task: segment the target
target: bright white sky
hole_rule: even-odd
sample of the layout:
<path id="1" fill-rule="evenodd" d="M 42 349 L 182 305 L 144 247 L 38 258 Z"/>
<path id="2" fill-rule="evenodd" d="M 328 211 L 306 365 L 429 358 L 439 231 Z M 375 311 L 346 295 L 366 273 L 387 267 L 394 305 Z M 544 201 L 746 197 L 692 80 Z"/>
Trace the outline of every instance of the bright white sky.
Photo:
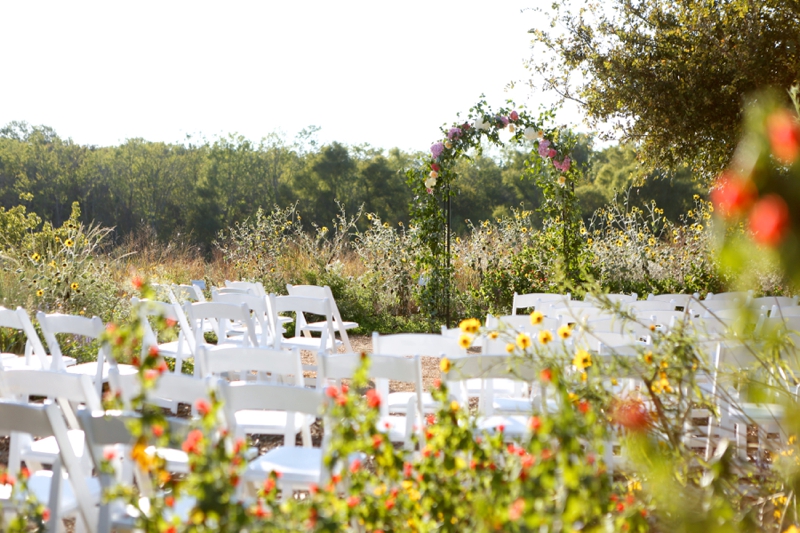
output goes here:
<path id="1" fill-rule="evenodd" d="M 284 131 L 290 138 L 309 125 L 321 126 L 318 140 L 425 151 L 438 137 L 438 126 L 455 120 L 457 111 L 466 112 L 484 92 L 490 104 L 498 106 L 509 97 L 532 108 L 551 101 L 521 85 L 512 92 L 503 91 L 510 81 L 531 79 L 522 62 L 530 56 L 530 37 L 527 30 L 542 23 L 535 11 L 520 11 L 547 0 L 415 0 L 229 1 L 160 1 L 129 2 L 47 1 L 10 1 L 0 3 L 0 45 L 3 50 L 3 79 L 0 85 L 0 126 L 14 120 L 53 127 L 60 136 L 83 144 L 112 145 L 137 136 L 152 141 L 181 142 L 188 133 L 212 139 L 235 131 L 255 141 L 273 131 Z M 578 124 L 581 116 L 573 109 L 560 113 L 559 122 Z"/>

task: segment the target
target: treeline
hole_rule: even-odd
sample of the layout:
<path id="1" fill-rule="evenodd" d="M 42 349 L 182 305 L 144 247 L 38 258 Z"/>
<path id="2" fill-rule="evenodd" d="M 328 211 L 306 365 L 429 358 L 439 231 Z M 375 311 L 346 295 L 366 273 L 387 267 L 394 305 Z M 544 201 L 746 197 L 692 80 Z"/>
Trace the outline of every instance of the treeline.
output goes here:
<path id="1" fill-rule="evenodd" d="M 69 217 L 71 202 L 80 201 L 84 220 L 115 228 L 119 238 L 146 226 L 164 241 L 181 232 L 208 249 L 219 231 L 252 216 L 259 207 L 287 206 L 296 202 L 306 224 L 327 225 L 339 211 L 337 200 L 352 214 L 361 206 L 391 223 L 406 222 L 411 193 L 405 182 L 405 172 L 426 154 L 333 143 L 319 146 L 314 139 L 315 127 L 304 130 L 294 140 L 273 132 L 256 143 L 237 134 L 199 143 L 190 139 L 180 145 L 131 138 L 121 145 L 108 147 L 87 146 L 59 137 L 52 128 L 13 122 L 0 130 L 0 207 L 8 208 L 22 203 L 45 219 L 59 225 Z M 509 212 L 515 206 L 535 211 L 542 197 L 532 181 L 524 178 L 526 152 L 512 147 L 487 153 L 459 163 L 458 193 L 453 202 L 453 229 L 463 232 L 468 219 L 476 222 Z M 635 151 L 629 147 L 613 147 L 594 152 L 587 137 L 576 149 L 576 160 L 586 168 L 586 181 L 577 188 L 585 216 L 631 186 L 636 172 Z M 653 199 L 673 218 L 690 207 L 692 195 L 700 189 L 687 172 L 662 180 L 647 180 L 633 195 L 639 204 Z"/>

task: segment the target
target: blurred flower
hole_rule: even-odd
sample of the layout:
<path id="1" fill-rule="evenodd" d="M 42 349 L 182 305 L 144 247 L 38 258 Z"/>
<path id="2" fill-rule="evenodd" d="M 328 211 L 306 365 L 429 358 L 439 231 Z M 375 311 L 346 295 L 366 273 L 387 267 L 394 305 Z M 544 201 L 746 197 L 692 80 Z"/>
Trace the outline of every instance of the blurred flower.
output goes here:
<path id="1" fill-rule="evenodd" d="M 612 423 L 633 431 L 642 431 L 647 429 L 649 425 L 649 415 L 643 402 L 638 399 L 626 399 L 615 401 L 612 405 L 610 418 Z"/>
<path id="2" fill-rule="evenodd" d="M 537 131 L 535 128 L 531 127 L 527 127 L 524 131 L 524 137 L 528 140 L 535 140 L 537 137 Z"/>
<path id="3" fill-rule="evenodd" d="M 475 318 L 469 318 L 471 319 L 466 319 L 460 322 L 459 327 L 461 331 L 465 333 L 476 334 L 480 327 L 480 321 Z"/>
<path id="4" fill-rule="evenodd" d="M 719 176 L 711 193 L 712 202 L 720 209 L 720 214 L 724 217 L 729 217 L 736 216 L 747 210 L 757 196 L 757 192 L 753 183 L 749 180 L 745 179 L 730 171 L 727 171 Z"/>
<path id="5" fill-rule="evenodd" d="M 785 109 L 781 109 L 772 113 L 766 120 L 766 126 L 772 152 L 778 160 L 788 165 L 794 163 L 800 153 L 800 127 L 795 116 L 789 111 Z"/>
<path id="6" fill-rule="evenodd" d="M 576 353 L 572 363 L 578 370 L 582 371 L 591 366 L 592 366 L 591 355 L 585 350 L 579 349 Z"/>
<path id="7" fill-rule="evenodd" d="M 512 121 L 516 122 L 519 118 L 519 115 L 517 111 L 515 110 L 513 110 L 509 115 L 509 119 Z"/>
<path id="8" fill-rule="evenodd" d="M 64 245 L 67 247 L 73 247 L 74 245 L 74 241 L 71 239 L 69 238 L 64 241 Z"/>
<path id="9" fill-rule="evenodd" d="M 533 311 L 530 316 L 531 324 L 534 325 L 538 325 L 542 323 L 544 319 L 544 314 L 539 311 Z"/>
<path id="10" fill-rule="evenodd" d="M 522 332 L 517 335 L 516 339 L 516 343 L 519 348 L 524 350 L 530 347 L 532 343 L 530 335 L 526 333 Z"/>
<path id="11" fill-rule="evenodd" d="M 461 129 L 457 127 L 452 127 L 448 132 L 447 136 L 450 140 L 459 138 L 462 134 L 462 130 Z"/>
<path id="12" fill-rule="evenodd" d="M 788 207 L 783 198 L 775 194 L 769 194 L 758 201 L 754 206 L 750 214 L 749 223 L 749 228 L 753 234 L 753 238 L 757 243 L 773 247 L 779 245 L 785 237 L 789 226 L 789 212 Z"/>
<path id="13" fill-rule="evenodd" d="M 437 158 L 443 153 L 444 149 L 444 144 L 440 142 L 438 142 L 431 146 L 430 150 L 434 158 Z"/>
<path id="14" fill-rule="evenodd" d="M 558 336 L 562 339 L 568 339 L 571 335 L 571 328 L 570 326 L 565 324 L 565 325 L 560 326 L 557 331 Z"/>
<path id="15" fill-rule="evenodd" d="M 549 342 L 553 340 L 553 336 L 551 332 L 548 330 L 543 330 L 539 332 L 538 337 L 539 342 L 544 345 L 548 344 Z"/>

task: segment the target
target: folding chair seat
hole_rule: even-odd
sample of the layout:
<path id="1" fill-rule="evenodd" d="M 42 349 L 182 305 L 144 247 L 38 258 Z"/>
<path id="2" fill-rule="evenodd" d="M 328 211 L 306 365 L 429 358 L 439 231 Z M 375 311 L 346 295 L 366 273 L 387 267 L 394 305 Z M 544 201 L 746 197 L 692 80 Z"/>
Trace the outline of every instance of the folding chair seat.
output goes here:
<path id="1" fill-rule="evenodd" d="M 515 292 L 513 296 L 512 304 L 511 315 L 517 315 L 518 311 L 524 309 L 531 311 L 535 310 L 544 311 L 539 308 L 553 303 L 564 302 L 568 302 L 571 298 L 571 294 L 537 293 L 533 293 L 519 294 Z"/>
<path id="2" fill-rule="evenodd" d="M 467 351 L 458 345 L 458 339 L 435 334 L 423 334 L 407 333 L 388 335 L 384 335 L 374 332 L 372 338 L 373 355 L 434 357 L 439 359 L 443 357 L 452 358 L 465 355 Z M 416 392 L 391 392 L 387 388 L 385 396 L 380 390 L 388 413 L 407 414 L 407 406 L 411 398 L 416 396 Z M 421 402 L 421 412 L 426 413 L 432 413 L 437 410 L 437 406 L 430 394 L 422 391 Z"/>
<path id="3" fill-rule="evenodd" d="M 64 530 L 62 519 L 72 517 L 78 518 L 78 530 L 83 524 L 91 531 L 97 531 L 91 527 L 96 521 L 96 513 L 94 506 L 100 496 L 100 487 L 96 480 L 86 477 L 78 459 L 72 450 L 67 433 L 67 428 L 58 405 L 51 403 L 40 405 L 0 401 L 0 435 L 9 435 L 15 432 L 44 437 L 54 437 L 58 444 L 60 450 L 51 470 L 41 470 L 31 473 L 27 483 L 30 491 L 37 500 L 47 506 L 50 512 L 46 527 L 48 531 Z M 0 485 L 0 508 L 2 513 L 14 513 L 26 504 L 13 497 L 10 484 Z"/>
<path id="4" fill-rule="evenodd" d="M 412 446 L 411 438 L 417 426 L 420 439 L 424 441 L 422 427 L 424 423 L 423 413 L 420 408 L 423 404 L 423 389 L 421 360 L 419 355 L 407 357 L 397 355 L 372 353 L 369 357 L 369 365 L 368 374 L 370 379 L 374 379 L 376 390 L 381 400 L 379 408 L 380 414 L 377 430 L 387 434 L 391 442 L 402 442 L 409 450 Z M 320 354 L 320 373 L 325 383 L 339 385 L 341 379 L 350 379 L 363 360 L 362 354 Z M 413 384 L 415 391 L 410 393 L 403 393 L 404 405 L 398 406 L 400 396 L 393 397 L 394 405 L 387 401 L 394 393 L 389 393 L 389 380 L 404 382 Z M 427 396 L 434 412 L 436 406 L 428 393 Z M 392 416 L 393 413 L 403 412 L 402 416 Z"/>
<path id="5" fill-rule="evenodd" d="M 268 383 L 239 382 L 223 383 L 221 387 L 226 409 L 236 412 L 247 410 L 256 410 L 282 412 L 286 425 L 281 434 L 284 434 L 284 444 L 267 452 L 249 463 L 243 475 L 243 481 L 257 484 L 263 482 L 273 471 L 280 474 L 277 483 L 285 499 L 293 490 L 308 490 L 312 485 L 321 485 L 327 480 L 327 471 L 323 465 L 324 448 L 311 447 L 309 421 L 321 414 L 326 402 L 322 390 Z M 296 435 L 299 431 L 303 437 L 301 447 L 295 446 Z M 330 423 L 324 423 L 326 434 L 330 429 Z M 295 423 L 298 419 L 301 423 L 299 428 Z"/>
<path id="6" fill-rule="evenodd" d="M 646 314 L 652 324 L 659 330 L 663 332 L 667 332 L 683 325 L 687 325 L 691 323 L 691 315 L 686 311 L 647 311 Z"/>
<path id="7" fill-rule="evenodd" d="M 99 317 L 88 318 L 80 316 L 57 314 L 46 314 L 39 311 L 37 318 L 51 354 L 53 355 L 53 370 L 64 371 L 68 373 L 85 374 L 92 377 L 98 396 L 102 396 L 102 385 L 107 383 L 110 369 L 115 367 L 120 374 L 133 374 L 138 373 L 136 367 L 126 364 L 119 364 L 114 360 L 109 346 L 105 343 L 101 343 L 95 361 L 78 364 L 66 367 L 59 342 L 56 335 L 63 334 L 78 336 L 91 340 L 97 340 L 104 330 L 104 326 Z"/>
<path id="8" fill-rule="evenodd" d="M 26 335 L 25 352 L 22 357 L 15 354 L 7 353 L 0 354 L 0 365 L 7 369 L 28 367 L 49 370 L 52 364 L 53 357 L 48 355 L 27 313 L 22 307 L 17 307 L 14 311 L 0 306 L 0 327 L 14 329 L 22 332 Z M 62 357 L 64 366 L 71 366 L 76 363 L 75 359 L 70 357 Z"/>
<path id="9" fill-rule="evenodd" d="M 346 330 L 358 328 L 359 324 L 352 321 L 344 321 L 337 306 L 331 290 L 329 286 L 301 285 L 295 285 L 287 284 L 287 291 L 290 296 L 296 296 L 316 298 L 325 298 L 329 299 L 333 316 L 333 329 L 338 332 L 342 343 L 346 352 L 353 352 Z M 327 326 L 327 321 L 319 321 L 308 323 L 305 321 L 305 317 L 298 317 L 297 328 L 304 333 L 304 335 L 310 337 L 312 332 L 321 333 Z"/>

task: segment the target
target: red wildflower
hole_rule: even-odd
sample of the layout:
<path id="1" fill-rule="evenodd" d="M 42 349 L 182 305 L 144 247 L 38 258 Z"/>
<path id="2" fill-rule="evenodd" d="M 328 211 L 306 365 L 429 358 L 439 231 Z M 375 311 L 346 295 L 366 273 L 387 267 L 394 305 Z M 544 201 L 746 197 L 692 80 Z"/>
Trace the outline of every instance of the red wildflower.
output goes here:
<path id="1" fill-rule="evenodd" d="M 352 495 L 347 498 L 346 502 L 348 506 L 348 507 L 352 508 L 356 506 L 360 503 L 360 499 L 358 496 Z"/>
<path id="2" fill-rule="evenodd" d="M 521 498 L 519 498 L 509 506 L 509 518 L 512 522 L 520 519 L 524 510 L 525 506 L 525 501 Z"/>
<path id="3" fill-rule="evenodd" d="M 403 469 L 404 477 L 410 477 L 412 473 L 412 466 L 410 463 L 406 462 L 404 465 Z"/>
<path id="4" fill-rule="evenodd" d="M 439 378 L 435 378 L 433 382 L 433 386 L 436 390 L 437 389 L 441 388 L 441 381 Z"/>
<path id="5" fill-rule="evenodd" d="M 159 438 L 163 435 L 164 431 L 164 430 L 163 426 L 159 425 L 153 425 L 152 430 L 153 435 L 157 438 Z"/>
<path id="6" fill-rule="evenodd" d="M 168 371 L 169 369 L 167 364 L 165 360 L 162 359 L 159 363 L 157 367 L 157 371 L 161 374 Z"/>
<path id="7" fill-rule="evenodd" d="M 380 394 L 375 389 L 371 389 L 366 392 L 366 396 L 368 405 L 372 408 L 377 408 L 380 406 L 381 402 Z"/>
<path id="8" fill-rule="evenodd" d="M 338 389 L 334 386 L 330 386 L 326 388 L 326 395 L 331 398 L 336 398 L 340 394 L 339 393 Z"/>
<path id="9" fill-rule="evenodd" d="M 0 485 L 10 485 L 13 487 L 15 484 L 15 478 L 7 473 L 3 472 L 5 473 L 0 473 Z"/>
<path id="10" fill-rule="evenodd" d="M 156 379 L 160 374 L 157 369 L 147 369 L 144 373 L 144 379 L 150 381 L 152 381 Z"/>
<path id="11" fill-rule="evenodd" d="M 109 450 L 105 450 L 103 455 L 104 459 L 104 460 L 109 461 L 113 460 L 116 456 L 116 452 L 112 449 L 107 449 Z"/>
<path id="12" fill-rule="evenodd" d="M 431 166 L 431 170 L 438 172 L 441 170 L 440 166 L 436 163 L 432 163 Z"/>
<path id="13" fill-rule="evenodd" d="M 751 212 L 749 220 L 749 226 L 755 241 L 760 244 L 774 247 L 780 244 L 784 239 L 789 228 L 789 210 L 787 205 L 783 198 L 776 194 L 769 194 L 758 201 L 754 206 Z"/>
<path id="14" fill-rule="evenodd" d="M 800 127 L 795 116 L 785 108 L 772 113 L 766 120 L 767 131 L 772 151 L 776 158 L 787 165 L 794 163 L 800 153 Z"/>
<path id="15" fill-rule="evenodd" d="M 200 397 L 195 403 L 195 407 L 197 411 L 201 416 L 205 416 L 211 411 L 211 407 L 210 403 L 206 400 Z"/>
<path id="16" fill-rule="evenodd" d="M 361 462 L 359 459 L 355 459 L 350 465 L 350 469 L 351 473 L 355 473 L 359 470 L 361 466 Z"/>
<path id="17" fill-rule="evenodd" d="M 165 497 L 164 501 L 166 506 L 170 508 L 174 506 L 175 501 L 174 496 L 170 495 L 169 495 Z"/>
<path id="18" fill-rule="evenodd" d="M 177 324 L 177 320 L 176 320 L 172 318 L 167 318 L 166 317 L 165 322 L 168 328 L 172 328 Z"/>
<path id="19" fill-rule="evenodd" d="M 649 425 L 649 415 L 642 401 L 635 399 L 628 399 L 615 402 L 611 410 L 611 422 L 633 431 L 645 431 Z"/>
<path id="20" fill-rule="evenodd" d="M 19 474 L 20 479 L 25 480 L 29 479 L 30 475 L 30 470 L 26 467 L 22 467 Z"/>
<path id="21" fill-rule="evenodd" d="M 372 438 L 373 447 L 377 449 L 383 442 L 383 436 L 380 434 L 375 434 Z"/>
<path id="22" fill-rule="evenodd" d="M 190 454 L 193 453 L 200 453 L 199 444 L 203 437 L 202 431 L 196 429 L 189 432 L 186 439 L 182 445 L 183 451 Z"/>
<path id="23" fill-rule="evenodd" d="M 541 369 L 539 376 L 541 381 L 546 382 L 551 382 L 552 378 L 552 371 L 550 368 L 546 368 L 542 370 Z"/>
<path id="24" fill-rule="evenodd" d="M 578 409 L 582 414 L 586 414 L 590 409 L 590 405 L 587 401 L 583 400 L 578 403 Z"/>
<path id="25" fill-rule="evenodd" d="M 47 508 L 45 508 L 42 512 L 42 520 L 45 522 L 49 521 L 50 517 L 50 510 Z"/>
<path id="26" fill-rule="evenodd" d="M 131 281 L 134 288 L 138 290 L 142 288 L 143 282 L 142 278 L 138 276 L 134 276 Z"/>
<path id="27" fill-rule="evenodd" d="M 754 184 L 748 179 L 743 178 L 733 172 L 727 171 L 718 177 L 715 185 L 711 192 L 711 197 L 712 201 L 719 211 L 724 217 L 730 217 L 737 216 L 747 210 L 753 202 L 758 194 Z"/>
<path id="28" fill-rule="evenodd" d="M 275 478 L 271 477 L 269 477 L 265 480 L 263 489 L 265 493 L 270 493 L 275 490 L 276 486 Z"/>
<path id="29" fill-rule="evenodd" d="M 309 486 L 309 493 L 313 495 L 318 493 L 319 491 L 318 485 L 313 483 Z"/>
<path id="30" fill-rule="evenodd" d="M 159 350 L 158 346 L 154 345 L 149 346 L 148 354 L 152 357 L 157 357 L 159 354 Z"/>
<path id="31" fill-rule="evenodd" d="M 530 418 L 529 423 L 529 427 L 533 432 L 537 432 L 540 428 L 542 424 L 541 420 L 538 416 L 534 416 Z"/>
<path id="32" fill-rule="evenodd" d="M 385 503 L 385 507 L 387 510 L 391 510 L 395 505 L 395 500 L 393 499 L 387 499 Z"/>

